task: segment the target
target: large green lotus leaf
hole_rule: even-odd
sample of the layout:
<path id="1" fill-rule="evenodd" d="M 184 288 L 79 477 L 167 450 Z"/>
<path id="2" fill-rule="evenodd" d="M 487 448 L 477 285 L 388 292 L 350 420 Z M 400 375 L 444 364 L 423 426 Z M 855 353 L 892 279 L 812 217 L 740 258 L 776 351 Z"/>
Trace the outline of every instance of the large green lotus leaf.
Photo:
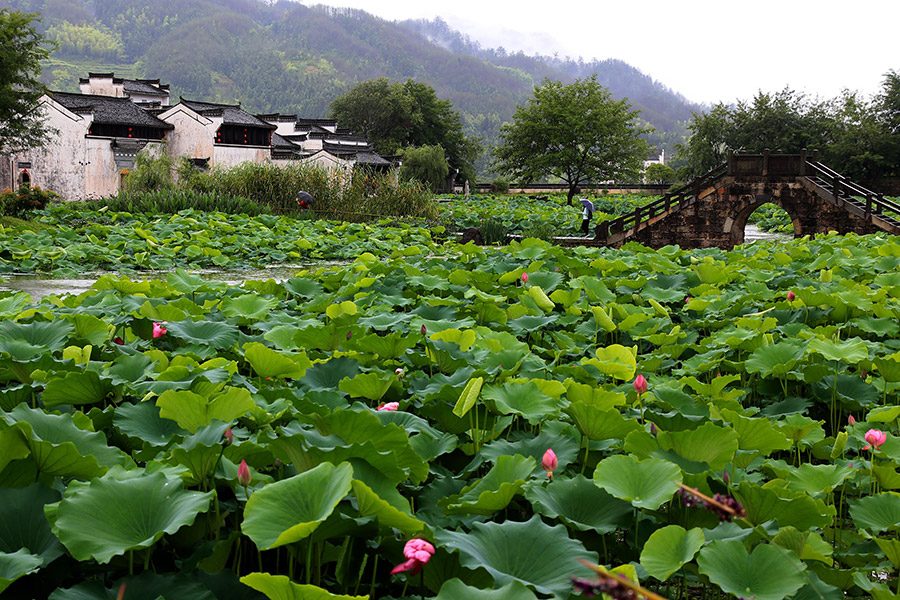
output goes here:
<path id="1" fill-rule="evenodd" d="M 342 379 L 339 384 L 339 389 L 355 399 L 361 397 L 377 402 L 386 394 L 395 379 L 394 375 L 381 374 L 374 372 L 370 372 L 357 375 L 355 377 Z"/>
<path id="2" fill-rule="evenodd" d="M 541 593 L 566 598 L 572 594 L 570 576 L 590 577 L 593 572 L 576 561 L 581 558 L 595 564 L 598 560 L 596 553 L 586 551 L 581 542 L 569 538 L 565 527 L 561 525 L 551 526 L 544 524 L 539 516 L 535 515 L 526 522 L 505 521 L 501 523 L 473 523 L 471 534 L 437 529 L 435 536 L 438 545 L 451 552 L 459 552 L 461 565 L 472 570 L 483 568 L 489 572 L 498 587 L 517 581 Z"/>
<path id="3" fill-rule="evenodd" d="M 22 405 L 2 415 L 7 424 L 22 431 L 24 439 L 39 470 L 45 474 L 89 479 L 103 474 L 107 468 L 115 465 L 130 466 L 134 464 L 130 457 L 117 448 L 108 446 L 106 437 L 103 433 L 85 431 L 74 424 L 72 416 L 67 414 L 59 415 L 48 414 L 38 409 L 32 409 Z"/>
<path id="4" fill-rule="evenodd" d="M 281 284 L 287 291 L 295 295 L 311 299 L 319 297 L 323 291 L 322 286 L 316 281 L 307 277 L 296 277 L 285 281 Z"/>
<path id="5" fill-rule="evenodd" d="M 880 375 L 888 382 L 900 382 L 900 356 L 895 354 L 885 357 L 879 357 L 874 359 L 873 361 L 877 368 Z"/>
<path id="6" fill-rule="evenodd" d="M 581 475 L 568 479 L 555 479 L 545 486 L 531 485 L 525 490 L 525 496 L 532 504 L 536 512 L 552 519 L 559 518 L 570 526 L 583 531 L 595 531 L 601 534 L 609 533 L 617 529 L 626 527 L 633 515 L 633 508 L 631 504 L 615 498 Z"/>
<path id="7" fill-rule="evenodd" d="M 471 379 L 460 394 L 458 399 L 453 409 L 453 414 L 461 418 L 473 408 L 481 392 L 484 380 L 482 376 Z"/>
<path id="8" fill-rule="evenodd" d="M 45 566 L 63 554 L 64 550 L 57 539 L 52 533 L 44 513 L 44 505 L 59 501 L 60 497 L 59 493 L 38 483 L 22 488 L 0 488 L 0 505 L 3 509 L 0 513 L 0 552 L 12 553 L 26 547 L 31 554 L 40 556 Z"/>
<path id="9" fill-rule="evenodd" d="M 868 529 L 876 533 L 900 529 L 900 496 L 893 493 L 882 493 L 865 497 L 851 503 L 849 512 L 856 526 L 861 529 Z"/>
<path id="10" fill-rule="evenodd" d="M 0 321 L 0 339 L 23 341 L 30 345 L 48 349 L 52 352 L 59 351 L 66 345 L 66 341 L 76 328 L 65 320 L 59 319 L 52 321 L 41 321 L 29 323 L 19 323 L 9 320 Z"/>
<path id="11" fill-rule="evenodd" d="M 256 294 L 247 294 L 236 297 L 227 297 L 222 301 L 220 306 L 222 313 L 231 318 L 238 318 L 244 321 L 250 322 L 263 320 L 266 316 L 277 304 L 277 300 L 273 298 L 264 298 Z"/>
<path id="12" fill-rule="evenodd" d="M 593 475 L 594 483 L 617 498 L 631 503 L 636 507 L 654 510 L 671 499 L 682 480 L 681 470 L 677 465 L 662 459 L 652 458 L 641 461 L 630 455 L 615 455 L 602 460 L 597 466 Z"/>
<path id="13" fill-rule="evenodd" d="M 807 348 L 809 352 L 813 352 L 822 356 L 827 360 L 841 361 L 852 364 L 855 364 L 868 358 L 868 349 L 865 342 L 857 338 L 853 340 L 847 340 L 836 343 L 827 339 L 817 338 L 810 341 Z"/>
<path id="14" fill-rule="evenodd" d="M 834 464 L 820 464 L 816 465 L 805 463 L 793 470 L 787 479 L 789 489 L 805 492 L 814 497 L 829 494 L 850 476 L 857 472 L 853 467 Z"/>
<path id="15" fill-rule="evenodd" d="M 113 423 L 121 433 L 130 437 L 137 438 L 152 446 L 161 447 L 168 445 L 174 437 L 186 435 L 188 432 L 180 427 L 173 420 L 160 417 L 160 408 L 151 402 L 142 402 L 133 404 L 124 404 L 116 409 Z"/>
<path id="16" fill-rule="evenodd" d="M 322 463 L 313 469 L 274 483 L 269 484 L 255 491 L 247 502 L 241 527 L 242 532 L 252 539 L 262 551 L 299 541 L 310 535 L 333 511 L 339 502 L 350 492 L 353 470 L 350 464 L 342 463 L 336 467 L 330 463 Z"/>
<path id="17" fill-rule="evenodd" d="M 595 406 L 580 402 L 574 402 L 566 410 L 580 431 L 591 440 L 617 439 L 622 440 L 631 432 L 641 428 L 636 419 L 628 419 L 624 417 L 615 409 L 603 410 Z"/>
<path id="18" fill-rule="evenodd" d="M 314 585 L 302 584 L 295 583 L 286 576 L 257 572 L 241 577 L 240 582 L 258 591 L 271 600 L 368 600 L 369 596 L 353 596 L 333 594 L 324 589 Z"/>
<path id="19" fill-rule="evenodd" d="M 239 330 L 236 326 L 228 323 L 211 321 L 203 321 L 184 320 L 167 323 L 167 334 L 183 340 L 188 344 L 194 344 L 204 346 L 210 346 L 217 349 L 227 349 L 233 347 L 238 340 Z"/>
<path id="20" fill-rule="evenodd" d="M 190 577 L 182 574 L 174 575 L 169 574 L 165 575 L 157 574 L 147 571 L 135 577 L 128 577 L 116 582 L 112 589 L 105 588 L 101 582 L 95 581 L 80 584 L 68 589 L 57 589 L 50 595 L 49 600 L 116 600 L 121 584 L 125 585 L 125 600 L 157 600 L 161 598 L 183 598 L 193 600 L 216 600 L 216 596 L 194 575 Z"/>
<path id="21" fill-rule="evenodd" d="M 633 379 L 637 368 L 635 355 L 631 349 L 618 344 L 614 344 L 604 348 L 598 348 L 596 351 L 597 359 L 583 359 L 580 364 L 593 366 L 602 373 L 610 376 L 621 381 L 627 381 Z"/>
<path id="22" fill-rule="evenodd" d="M 747 520 L 754 525 L 759 525 L 774 518 L 780 527 L 792 526 L 803 532 L 815 527 L 824 528 L 831 525 L 836 511 L 834 507 L 815 500 L 807 495 L 795 492 L 783 492 L 790 494 L 799 494 L 794 497 L 781 497 L 775 488 L 764 488 L 748 482 L 743 482 L 734 494 L 745 510 Z"/>
<path id="23" fill-rule="evenodd" d="M 405 355 L 407 351 L 418 343 L 422 336 L 420 335 L 395 331 L 385 335 L 371 334 L 361 337 L 356 341 L 356 345 L 360 350 L 374 354 L 384 360 L 395 360 L 400 358 Z"/>
<path id="24" fill-rule="evenodd" d="M 323 363 L 319 363 L 309 368 L 301 379 L 302 383 L 309 387 L 310 391 L 328 391 L 337 390 L 340 381 L 345 378 L 352 378 L 360 372 L 360 362 L 344 357 L 335 357 Z"/>
<path id="25" fill-rule="evenodd" d="M 75 314 L 67 317 L 75 327 L 74 338 L 83 340 L 94 346 L 99 346 L 106 342 L 109 338 L 112 326 L 96 316 L 88 314 Z"/>
<path id="26" fill-rule="evenodd" d="M 690 461 L 708 464 L 713 471 L 721 469 L 732 460 L 738 448 L 738 435 L 733 429 L 718 426 L 710 422 L 706 422 L 701 426 L 691 431 L 667 432 L 660 432 L 657 437 L 660 447 L 674 452 L 678 455 Z"/>
<path id="27" fill-rule="evenodd" d="M 700 573 L 705 575 L 725 592 L 736 596 L 758 600 L 782 600 L 798 591 L 807 582 L 806 566 L 791 552 L 773 545 L 759 544 L 749 555 L 742 542 L 734 540 L 730 541 L 716 541 L 711 542 L 701 550 L 697 560 Z"/>
<path id="28" fill-rule="evenodd" d="M 694 528 L 688 531 L 677 525 L 669 525 L 653 532 L 650 537 L 645 543 L 640 556 L 640 563 L 651 576 L 661 581 L 665 581 L 685 564 L 690 562 L 706 541 L 700 528 Z"/>
<path id="29" fill-rule="evenodd" d="M 545 424 L 540 433 L 535 436 L 525 432 L 513 433 L 509 440 L 499 439 L 483 446 L 481 450 L 481 456 L 487 461 L 495 462 L 500 456 L 516 454 L 533 457 L 537 463 L 536 474 L 544 476 L 544 471 L 539 465 L 547 449 L 553 449 L 558 459 L 558 472 L 562 471 L 566 466 L 576 462 L 580 446 L 577 437 L 570 427 L 561 432 Z"/>
<path id="30" fill-rule="evenodd" d="M 7 319 L 15 317 L 21 313 L 30 301 L 30 296 L 24 292 L 20 292 L 13 295 L 0 299 L 0 318 Z"/>
<path id="31" fill-rule="evenodd" d="M 185 480 L 190 485 L 197 485 L 205 481 L 213 472 L 221 457 L 225 430 L 228 428 L 228 423 L 215 420 L 208 426 L 200 427 L 195 434 L 187 437 L 179 444 L 171 449 L 171 458 L 169 462 L 187 467 L 192 477 Z"/>
<path id="32" fill-rule="evenodd" d="M 12 553 L 0 552 L 0 594 L 14 582 L 21 577 L 27 574 L 35 572 L 43 565 L 42 557 L 29 553 L 28 549 L 22 548 Z"/>
<path id="33" fill-rule="evenodd" d="M 229 386 L 219 393 L 208 399 L 200 394 L 185 390 L 167 390 L 160 395 L 156 402 L 161 417 L 175 421 L 180 427 L 192 433 L 196 432 L 199 428 L 209 425 L 213 419 L 229 423 L 251 410 L 256 406 L 247 388 L 238 388 Z"/>
<path id="34" fill-rule="evenodd" d="M 501 386 L 489 386 L 483 390 L 482 397 L 494 401 L 498 411 L 502 414 L 514 414 L 522 416 L 533 426 L 546 420 L 548 416 L 556 412 L 556 403 L 553 398 L 545 394 L 532 382 L 521 383 L 513 382 L 508 382 Z"/>
<path id="35" fill-rule="evenodd" d="M 749 373 L 758 373 L 764 376 L 782 377 L 791 372 L 804 355 L 805 350 L 802 342 L 794 340 L 786 340 L 778 343 L 760 347 L 751 354 L 744 363 L 745 370 Z"/>
<path id="36" fill-rule="evenodd" d="M 457 513 L 490 515 L 506 507 L 532 474 L 536 465 L 534 458 L 517 455 L 511 456 L 500 456 L 491 469 L 484 477 L 465 487 L 456 495 L 449 496 L 438 503 L 447 514 Z"/>
<path id="37" fill-rule="evenodd" d="M 513 581 L 502 587 L 495 590 L 485 590 L 467 585 L 457 578 L 453 578 L 444 583 L 434 600 L 458 600 L 462 599 L 471 600 L 537 600 L 535 594 L 518 581 Z"/>
<path id="38" fill-rule="evenodd" d="M 123 479 L 111 477 L 98 478 L 69 494 L 57 505 L 48 505 L 45 512 L 54 532 L 76 560 L 85 561 L 93 558 L 102 564 L 128 551 L 150 547 L 166 533 L 173 534 L 184 526 L 193 524 L 197 515 L 208 508 L 213 493 L 187 492 L 178 479 L 169 479 L 162 471 L 151 474 Z"/>
<path id="39" fill-rule="evenodd" d="M 67 404 L 74 405 L 94 404 L 101 402 L 111 393 L 113 387 L 109 379 L 101 379 L 100 375 L 93 371 L 66 373 L 65 377 L 57 377 L 49 380 L 41 397 L 45 406 L 49 408 Z"/>
<path id="40" fill-rule="evenodd" d="M 772 423 L 769 419 L 744 417 L 735 411 L 725 409 L 720 412 L 725 420 L 730 422 L 738 437 L 738 449 L 746 451 L 757 451 L 767 455 L 776 450 L 785 450 L 791 448 L 791 440 Z"/>
<path id="41" fill-rule="evenodd" d="M 108 373 L 112 379 L 113 384 L 134 383 L 147 379 L 153 371 L 154 361 L 148 356 L 138 354 L 134 355 L 124 355 L 117 358 L 108 368 Z"/>
<path id="42" fill-rule="evenodd" d="M 28 457 L 31 451 L 22 433 L 16 428 L 0 431 L 0 472 L 2 472 L 10 462 Z"/>
<path id="43" fill-rule="evenodd" d="M 375 516 L 383 527 L 396 529 L 410 536 L 414 536 L 425 527 L 425 524 L 406 512 L 402 511 L 378 496 L 370 487 L 360 480 L 354 479 L 351 484 L 358 506 L 360 515 L 365 517 L 371 515 Z"/>
<path id="44" fill-rule="evenodd" d="M 270 378 L 287 378 L 298 379 L 303 377 L 311 364 L 305 353 L 287 355 L 267 347 L 259 342 L 251 342 L 244 345 L 244 359 L 248 362 L 259 377 Z"/>

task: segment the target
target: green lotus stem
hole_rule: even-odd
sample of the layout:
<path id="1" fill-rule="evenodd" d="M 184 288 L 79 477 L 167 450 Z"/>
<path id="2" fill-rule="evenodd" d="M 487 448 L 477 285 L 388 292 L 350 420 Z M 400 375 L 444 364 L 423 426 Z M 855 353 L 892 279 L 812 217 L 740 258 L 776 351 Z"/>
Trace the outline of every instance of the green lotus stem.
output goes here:
<path id="1" fill-rule="evenodd" d="M 133 550 L 129 550 L 129 576 L 131 576 L 134 574 L 133 563 Z"/>
<path id="2" fill-rule="evenodd" d="M 312 552 L 312 539 L 308 537 L 307 542 L 306 567 L 305 577 L 305 581 L 308 586 L 311 582 L 311 574 Z"/>
<path id="3" fill-rule="evenodd" d="M 152 554 L 152 546 L 147 548 L 147 550 L 144 561 L 144 571 L 145 571 L 149 570 L 151 554 Z"/>
<path id="4" fill-rule="evenodd" d="M 374 591 L 376 584 L 377 569 L 379 556 L 376 554 L 373 562 L 373 566 L 372 575 L 369 594 L 370 597 L 374 597 Z M 380 537 L 379 539 L 379 546 L 380 544 Z"/>

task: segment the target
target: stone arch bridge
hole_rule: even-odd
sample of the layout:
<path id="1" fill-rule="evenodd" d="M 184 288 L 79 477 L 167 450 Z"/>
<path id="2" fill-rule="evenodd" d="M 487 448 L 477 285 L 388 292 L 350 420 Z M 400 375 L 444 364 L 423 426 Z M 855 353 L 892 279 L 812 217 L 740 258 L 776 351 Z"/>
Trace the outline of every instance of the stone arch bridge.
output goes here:
<path id="1" fill-rule="evenodd" d="M 900 235 L 900 205 L 854 183 L 819 162 L 815 152 L 809 157 L 805 151 L 800 154 L 734 154 L 730 152 L 726 162 L 684 186 L 665 194 L 662 198 L 611 221 L 598 223 L 594 240 L 584 240 L 589 245 L 618 247 L 628 241 L 635 241 L 654 248 L 676 243 L 683 248 L 719 247 L 729 249 L 744 242 L 744 230 L 749 216 L 762 204 L 772 203 L 784 209 L 793 221 L 794 237 L 830 232 L 867 234 L 882 231 Z"/>

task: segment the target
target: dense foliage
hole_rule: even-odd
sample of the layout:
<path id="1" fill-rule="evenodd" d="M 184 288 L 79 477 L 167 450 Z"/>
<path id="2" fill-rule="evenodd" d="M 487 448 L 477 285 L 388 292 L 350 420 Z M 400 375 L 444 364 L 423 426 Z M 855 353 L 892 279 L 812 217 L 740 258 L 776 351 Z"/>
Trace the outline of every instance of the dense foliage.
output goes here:
<path id="1" fill-rule="evenodd" d="M 74 599 L 179 597 L 203 599 L 366 598 L 561 598 L 625 585 L 608 574 L 599 580 L 576 559 L 603 566 L 656 593 L 684 599 L 719 593 L 763 600 L 857 597 L 891 598 L 896 576 L 900 453 L 897 394 L 900 377 L 900 246 L 885 237 L 828 236 L 782 244 L 755 244 L 732 251 L 562 249 L 534 240 L 501 248 L 385 242 L 345 266 L 300 272 L 293 279 L 226 286 L 179 271 L 152 282 L 103 277 L 85 294 L 33 303 L 22 293 L 0 297 L 0 494 L 4 508 L 0 529 L 0 590 L 11 597 Z M 203 222 L 190 214 L 192 236 L 203 237 Z"/>
<path id="2" fill-rule="evenodd" d="M 43 36 L 37 31 L 35 19 L 39 16 L 3 8 L 0 11 L 0 155 L 45 145 L 50 134 L 38 110 L 45 88 L 38 80 L 41 70 L 41 62 L 51 54 Z"/>
<path id="3" fill-rule="evenodd" d="M 740 100 L 733 107 L 720 102 L 704 114 L 696 114 L 689 126 L 692 134 L 678 152 L 682 178 L 702 174 L 724 161 L 728 150 L 761 154 L 765 150 L 799 153 L 802 149 L 818 150 L 820 160 L 841 174 L 863 183 L 877 182 L 879 178 L 900 175 L 900 144 L 897 140 L 897 116 L 900 112 L 900 76 L 895 72 L 889 72 L 884 79 L 881 92 L 870 99 L 849 91 L 834 99 L 812 99 L 788 88 L 776 93 L 759 93 L 750 101 Z"/>
<path id="4" fill-rule="evenodd" d="M 636 121 L 637 112 L 631 110 L 627 101 L 617 101 L 593 76 L 567 85 L 548 80 L 534 90 L 532 98 L 517 108 L 512 121 L 501 128 L 501 144 L 495 149 L 496 167 L 518 181 L 531 182 L 550 176 L 558 179 L 568 185 L 568 202 L 572 201 L 579 186 L 591 182 L 614 181 L 636 181 L 648 151 L 646 142 L 638 136 L 642 131 Z"/>

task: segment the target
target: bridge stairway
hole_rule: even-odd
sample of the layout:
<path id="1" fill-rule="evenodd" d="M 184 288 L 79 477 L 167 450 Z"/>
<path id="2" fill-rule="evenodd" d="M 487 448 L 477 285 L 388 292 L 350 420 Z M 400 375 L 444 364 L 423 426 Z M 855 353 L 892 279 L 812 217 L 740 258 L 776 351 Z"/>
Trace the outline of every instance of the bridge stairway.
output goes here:
<path id="1" fill-rule="evenodd" d="M 895 235 L 900 235 L 900 204 L 885 198 L 883 194 L 877 194 L 855 183 L 820 163 L 809 161 L 807 166 L 810 173 L 802 181 L 807 188 L 823 199 L 842 208 L 881 229 Z"/>

